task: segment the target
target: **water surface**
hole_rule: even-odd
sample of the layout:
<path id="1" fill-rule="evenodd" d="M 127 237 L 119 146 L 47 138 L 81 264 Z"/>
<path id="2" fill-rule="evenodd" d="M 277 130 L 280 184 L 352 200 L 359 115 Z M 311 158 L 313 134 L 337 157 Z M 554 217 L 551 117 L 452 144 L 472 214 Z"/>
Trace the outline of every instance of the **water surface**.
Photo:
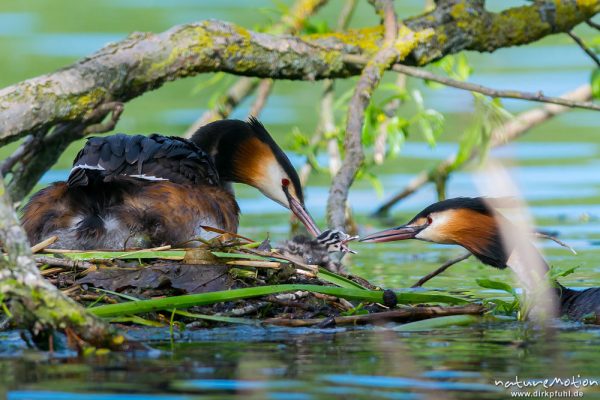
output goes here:
<path id="1" fill-rule="evenodd" d="M 483 321 L 472 327 L 453 327 L 427 332 L 403 333 L 393 331 L 394 325 L 372 328 L 314 330 L 230 326 L 209 330 L 177 332 L 172 347 L 167 330 L 133 329 L 129 334 L 149 341 L 158 351 L 141 354 L 80 358 L 69 352 L 50 354 L 28 350 L 17 332 L 0 333 L 0 391 L 10 399 L 117 399 L 268 398 L 275 399 L 354 398 L 410 399 L 447 398 L 506 398 L 506 393 L 493 383 L 498 379 L 561 377 L 578 376 L 600 380 L 598 362 L 599 329 L 572 323 L 559 323 L 552 336 L 515 321 Z M 0 3 L 0 52 L 12 56 L 0 66 L 0 87 L 60 68 L 134 31 L 163 31 L 173 25 L 209 18 L 223 18 L 251 28 L 277 18 L 270 1 L 251 2 L 145 1 L 35 1 L 11 0 Z M 510 169 L 529 203 L 538 227 L 555 232 L 578 249 L 577 257 L 549 241 L 540 244 L 551 264 L 564 268 L 580 266 L 576 273 L 562 279 L 563 284 L 579 288 L 600 285 L 600 174 L 598 137 L 600 118 L 596 112 L 580 111 L 565 114 L 537 128 L 516 143 L 494 151 L 493 156 L 510 164 Z M 396 207 L 386 224 L 367 217 L 379 202 L 405 186 L 418 172 L 451 155 L 473 111 L 470 95 L 454 89 L 433 90 L 413 81 L 410 86 L 424 90 L 426 105 L 443 112 L 448 123 L 438 145 L 431 149 L 418 134 L 408 138 L 400 157 L 376 169 L 386 191 L 380 198 L 368 182 L 357 182 L 351 193 L 351 203 L 364 232 L 405 222 L 436 198 L 432 187 L 419 192 Z M 532 46 L 499 50 L 492 54 L 468 54 L 475 71 L 471 81 L 502 88 L 515 88 L 557 95 L 587 82 L 591 66 L 588 59 L 563 36 L 552 36 Z M 210 77 L 202 76 L 171 83 L 127 104 L 117 131 L 180 134 L 208 107 L 213 94 L 228 82 L 202 90 L 197 89 Z M 387 288 L 402 289 L 463 250 L 454 247 L 413 242 L 354 246 L 360 253 L 346 260 L 349 270 Z M 269 100 L 261 118 L 283 146 L 288 147 L 293 126 L 309 134 L 317 124 L 321 83 L 279 82 Z M 242 212 L 241 233 L 255 238 L 272 237 L 275 242 L 289 236 L 288 212 L 259 194 L 255 189 L 237 186 Z M 460 291 L 479 298 L 500 296 L 497 292 L 480 289 L 474 280 L 479 277 L 510 281 L 509 274 L 467 260 L 429 283 L 427 288 Z M 319 221 L 323 221 L 328 180 L 324 175 L 312 178 L 307 193 L 307 205 Z M 478 195 L 469 170 L 453 174 L 448 187 L 450 197 Z M 45 184 L 65 177 L 79 144 L 73 144 L 44 179 Z M 375 20 L 368 5 L 361 3 L 353 26 L 371 25 Z M 402 2 L 400 15 L 412 15 L 422 8 L 421 1 Z M 527 102 L 506 101 L 510 111 L 518 112 L 533 106 Z M 328 5 L 320 17 L 334 24 L 337 6 Z M 498 9 L 527 2 L 491 2 L 490 6 Z M 234 116 L 243 118 L 251 103 L 249 99 Z M 586 390 L 586 398 L 599 397 L 597 386 Z M 339 82 L 338 93 L 346 91 L 352 82 Z M 289 153 L 295 165 L 302 165 L 302 157 Z M 15 146 L 0 151 L 0 158 L 10 153 Z M 577 32 L 589 38 L 590 31 L 584 28 Z"/>

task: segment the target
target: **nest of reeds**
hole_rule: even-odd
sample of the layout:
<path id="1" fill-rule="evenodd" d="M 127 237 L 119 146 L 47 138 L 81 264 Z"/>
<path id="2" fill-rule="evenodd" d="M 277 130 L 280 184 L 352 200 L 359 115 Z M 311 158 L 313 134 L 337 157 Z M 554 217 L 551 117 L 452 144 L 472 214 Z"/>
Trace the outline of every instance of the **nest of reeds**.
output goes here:
<path id="1" fill-rule="evenodd" d="M 291 257 L 270 246 L 269 241 L 257 242 L 240 236 L 222 235 L 210 241 L 201 241 L 198 247 L 182 248 L 163 247 L 147 249 L 129 249 L 125 251 L 82 251 L 47 248 L 57 239 L 52 238 L 32 248 L 42 274 L 66 294 L 88 307 L 92 312 L 113 322 L 154 326 L 183 324 L 190 329 L 228 323 L 241 323 L 328 327 L 337 325 L 374 323 L 392 321 L 407 322 L 441 316 L 482 314 L 485 307 L 452 295 L 411 290 L 396 292 L 378 287 L 359 277 L 336 274 L 318 265 L 307 264 L 297 257 Z"/>

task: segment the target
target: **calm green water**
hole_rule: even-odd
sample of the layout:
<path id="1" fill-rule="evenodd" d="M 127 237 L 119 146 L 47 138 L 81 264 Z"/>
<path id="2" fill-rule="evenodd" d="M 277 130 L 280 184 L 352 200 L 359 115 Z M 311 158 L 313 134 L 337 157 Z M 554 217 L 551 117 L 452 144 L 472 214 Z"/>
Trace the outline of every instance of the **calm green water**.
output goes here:
<path id="1" fill-rule="evenodd" d="M 0 393 L 11 399 L 133 399 L 151 397 L 171 399 L 242 397 L 284 399 L 339 398 L 504 398 L 508 394 L 493 381 L 520 378 L 568 378 L 572 376 L 600 380 L 600 370 L 597 366 L 600 329 L 571 323 L 558 323 L 554 333 L 545 335 L 522 323 L 484 321 L 477 325 L 417 333 L 396 333 L 392 327 L 322 330 L 231 327 L 180 333 L 171 347 L 167 331 L 133 329 L 132 336 L 150 340 L 157 352 L 83 359 L 69 353 L 50 355 L 26 349 L 17 332 L 0 333 Z M 251 27 L 277 18 L 271 1 L 116 0 L 94 1 L 4 0 L 0 5 L 0 52 L 8 56 L 0 66 L 0 88 L 54 70 L 134 31 L 162 31 L 176 24 L 211 18 L 225 19 Z M 561 267 L 581 266 L 576 273 L 563 279 L 561 283 L 574 287 L 599 286 L 600 203 L 599 114 L 577 110 L 537 128 L 521 141 L 492 153 L 496 158 L 511 160 L 511 170 L 530 205 L 539 227 L 556 232 L 579 251 L 577 257 L 551 243 L 541 243 L 550 262 Z M 491 55 L 468 54 L 475 71 L 470 80 L 500 88 L 517 88 L 557 95 L 587 82 L 591 63 L 566 37 L 556 36 L 529 47 L 500 50 Z M 197 91 L 210 75 L 171 83 L 128 104 L 117 130 L 131 133 L 146 132 L 180 134 L 206 107 L 213 93 L 226 82 L 207 90 Z M 469 95 L 452 89 L 434 90 L 423 87 L 426 104 L 444 113 L 448 125 L 437 147 L 431 150 L 417 134 L 407 140 L 401 157 L 378 169 L 387 196 L 402 188 L 415 173 L 452 153 L 472 110 Z M 462 249 L 411 242 L 374 245 L 356 244 L 359 254 L 347 259 L 349 270 L 388 288 L 405 288 Z M 293 126 L 310 133 L 316 125 L 321 83 L 283 82 L 277 84 L 261 118 L 285 148 Z M 258 239 L 269 233 L 275 241 L 288 237 L 287 212 L 247 187 L 237 188 L 243 213 L 241 233 Z M 436 199 L 431 188 L 413 195 L 394 210 L 393 219 L 385 226 L 367 216 L 381 200 L 367 182 L 357 182 L 350 197 L 364 232 L 407 221 L 412 215 Z M 499 294 L 476 287 L 476 277 L 510 280 L 507 274 L 470 261 L 459 265 L 428 284 L 429 288 L 460 290 L 481 298 Z M 328 178 L 319 175 L 312 179 L 307 194 L 308 208 L 323 222 Z M 469 171 L 454 174 L 449 185 L 449 196 L 478 194 Z M 43 180 L 49 182 L 64 177 L 78 143 Z M 375 22 L 368 5 L 361 3 L 353 25 L 360 26 Z M 413 15 L 423 7 L 420 1 L 404 1 L 399 9 L 400 15 Z M 339 3 L 333 2 L 318 16 L 333 23 Z M 531 105 L 514 101 L 505 104 L 516 113 Z M 600 397 L 598 386 L 585 389 L 585 398 Z M 233 116 L 244 119 L 250 101 Z M 522 3 L 491 1 L 492 8 Z M 338 85 L 339 94 L 350 88 L 351 81 Z M 0 158 L 10 153 L 15 146 L 0 150 Z M 588 38 L 591 32 L 582 27 L 579 33 Z"/>

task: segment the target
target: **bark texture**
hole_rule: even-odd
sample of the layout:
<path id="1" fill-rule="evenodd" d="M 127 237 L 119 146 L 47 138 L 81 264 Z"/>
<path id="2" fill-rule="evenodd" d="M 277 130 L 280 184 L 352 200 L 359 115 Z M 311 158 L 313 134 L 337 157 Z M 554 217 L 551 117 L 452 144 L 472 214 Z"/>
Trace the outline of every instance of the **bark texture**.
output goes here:
<path id="1" fill-rule="evenodd" d="M 339 170 L 335 175 L 329 193 L 327 205 L 328 226 L 338 229 L 346 230 L 346 206 L 349 190 L 364 159 L 364 152 L 362 144 L 362 131 L 364 123 L 365 111 L 371 100 L 371 96 L 378 85 L 384 73 L 396 59 L 402 59 L 415 47 L 405 43 L 415 43 L 414 34 L 405 27 L 399 32 L 397 20 L 392 0 L 374 0 L 371 1 L 381 17 L 385 30 L 383 46 L 366 66 L 362 72 L 351 99 L 348 108 L 345 142 L 346 153 Z M 401 39 L 397 40 L 400 33 Z"/>
<path id="2" fill-rule="evenodd" d="M 15 211 L 0 176 L 0 241 L 8 256 L 0 256 L 0 298 L 7 305 L 13 317 L 19 326 L 28 328 L 34 338 L 42 341 L 46 338 L 50 340 L 49 334 L 55 331 L 65 331 L 72 337 L 97 347 L 120 349 L 125 343 L 124 337 L 117 334 L 115 330 L 99 319 L 90 314 L 82 307 L 66 296 L 41 276 L 35 262 L 31 256 L 31 251 L 25 233 L 19 224 Z"/>
<path id="3" fill-rule="evenodd" d="M 122 41 L 108 45 L 96 53 L 56 72 L 28 80 L 0 90 L 0 146 L 38 130 L 51 127 L 60 122 L 81 120 L 92 110 L 104 103 L 118 101 L 124 102 L 157 88 L 168 81 L 207 72 L 223 71 L 234 74 L 267 78 L 306 80 L 347 77 L 360 74 L 362 66 L 343 61 L 346 54 L 359 54 L 371 57 L 379 50 L 383 37 L 383 27 L 379 26 L 328 34 L 300 36 L 272 35 L 254 32 L 230 23 L 211 20 L 177 26 L 163 33 L 134 33 Z M 451 0 L 438 3 L 438 7 L 431 12 L 403 21 L 409 29 L 404 33 L 411 51 L 398 60 L 412 65 L 424 65 L 445 55 L 465 50 L 492 51 L 499 48 L 530 43 L 550 34 L 567 31 L 600 11 L 600 0 L 560 0 L 538 1 L 533 4 L 509 9 L 499 13 L 487 12 L 481 0 Z M 413 33 L 430 32 L 424 41 L 422 35 Z"/>

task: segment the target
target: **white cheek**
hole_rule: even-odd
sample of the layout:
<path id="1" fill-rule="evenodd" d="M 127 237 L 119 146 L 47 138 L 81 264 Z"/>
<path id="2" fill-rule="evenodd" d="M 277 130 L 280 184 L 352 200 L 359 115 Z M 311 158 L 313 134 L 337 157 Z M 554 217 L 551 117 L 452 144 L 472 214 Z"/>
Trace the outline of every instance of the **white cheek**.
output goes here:
<path id="1" fill-rule="evenodd" d="M 289 179 L 277 162 L 272 162 L 266 166 L 263 177 L 263 182 L 258 183 L 258 189 L 266 196 L 285 207 L 289 208 L 287 199 L 282 189 L 282 179 Z"/>
<path id="2" fill-rule="evenodd" d="M 428 234 L 428 228 L 427 228 L 423 230 L 422 230 L 415 235 L 415 239 L 417 239 L 427 241 L 431 241 Z"/>
<path id="3" fill-rule="evenodd" d="M 443 231 L 442 227 L 447 224 L 449 219 L 447 215 L 438 215 L 432 216 L 432 222 L 429 226 L 418 233 L 415 238 L 426 241 L 445 244 L 450 244 L 454 242 L 449 241 L 447 237 L 442 233 Z"/>

